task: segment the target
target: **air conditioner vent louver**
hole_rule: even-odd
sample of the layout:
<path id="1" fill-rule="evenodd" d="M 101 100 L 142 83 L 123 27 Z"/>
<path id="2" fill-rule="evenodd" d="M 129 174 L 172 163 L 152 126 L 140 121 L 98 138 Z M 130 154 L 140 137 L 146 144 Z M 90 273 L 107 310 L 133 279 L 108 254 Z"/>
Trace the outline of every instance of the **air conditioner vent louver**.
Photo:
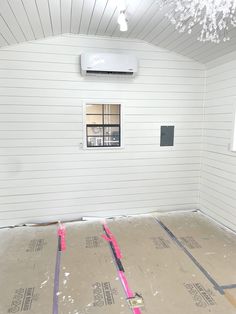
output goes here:
<path id="1" fill-rule="evenodd" d="M 101 71 L 87 70 L 86 72 L 89 76 L 90 73 L 91 75 L 94 74 L 100 75 L 98 74 L 105 75 L 120 75 L 133 76 L 134 72 L 126 72 L 110 71 Z"/>
<path id="2" fill-rule="evenodd" d="M 138 62 L 136 57 L 129 55 L 124 54 L 102 53 L 86 53 L 81 55 L 81 73 L 83 76 L 92 75 L 96 75 L 123 76 L 133 77 L 137 74 L 138 66 Z"/>

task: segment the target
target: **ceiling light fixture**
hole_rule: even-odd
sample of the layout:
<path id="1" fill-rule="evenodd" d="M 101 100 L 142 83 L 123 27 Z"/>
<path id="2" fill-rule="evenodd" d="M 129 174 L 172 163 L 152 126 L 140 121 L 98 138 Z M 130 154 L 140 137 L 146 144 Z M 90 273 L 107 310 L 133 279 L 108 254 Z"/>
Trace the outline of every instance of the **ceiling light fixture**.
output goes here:
<path id="1" fill-rule="evenodd" d="M 120 31 L 124 32 L 128 30 L 128 25 L 125 13 L 124 11 L 121 11 L 118 17 L 118 23 L 120 27 Z"/>
<path id="2" fill-rule="evenodd" d="M 229 27 L 236 27 L 236 0 L 161 0 L 157 2 L 161 8 L 168 7 L 169 12 L 165 14 L 169 19 L 172 24 L 174 24 L 176 29 L 180 32 L 186 31 L 187 33 L 191 34 L 193 27 L 200 25 L 200 33 L 197 39 L 203 42 L 210 41 L 216 43 L 223 41 L 227 41 L 230 39 L 229 34 Z"/>
<path id="3" fill-rule="evenodd" d="M 128 30 L 128 23 L 126 15 L 126 5 L 125 0 L 118 0 L 117 3 L 117 7 L 119 11 L 118 21 L 117 19 L 117 21 L 120 27 L 120 31 L 124 32 Z"/>

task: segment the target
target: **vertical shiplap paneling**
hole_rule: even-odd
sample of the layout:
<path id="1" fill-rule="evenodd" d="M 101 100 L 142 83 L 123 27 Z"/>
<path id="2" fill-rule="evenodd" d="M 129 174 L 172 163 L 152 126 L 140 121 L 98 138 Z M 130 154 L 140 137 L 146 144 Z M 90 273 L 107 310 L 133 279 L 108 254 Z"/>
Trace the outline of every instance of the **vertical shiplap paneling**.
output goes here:
<path id="1" fill-rule="evenodd" d="M 23 1 L 19 0 L 13 0 L 15 1 L 9 0 L 8 1 L 8 3 L 11 9 L 11 10 L 15 17 L 16 21 L 20 28 L 23 33 L 25 40 L 31 40 L 36 39 L 29 17 L 28 12 L 27 12 Z M 10 23 L 9 28 L 11 28 L 12 27 Z"/>
<path id="2" fill-rule="evenodd" d="M 199 182 L 204 74 L 203 66 L 186 58 L 139 41 L 86 36 L 66 35 L 1 49 L 0 54 L 0 219 L 0 225 L 78 218 L 83 215 L 97 216 L 147 212 L 157 210 L 194 209 L 198 207 L 198 186 Z M 123 102 L 124 108 L 124 134 L 125 148 L 120 150 L 107 150 L 91 151 L 82 149 L 82 107 L 84 99 L 88 99 Z M 111 78 L 81 78 L 79 71 L 79 54 L 88 51 L 103 51 L 135 54 L 140 62 L 139 74 L 134 80 Z M 176 128 L 175 147 L 162 149 L 159 145 L 160 128 L 161 124 L 174 124 Z"/>
<path id="3" fill-rule="evenodd" d="M 206 87 L 205 118 L 203 138 L 204 142 L 203 151 L 202 168 L 200 201 L 202 210 L 231 228 L 236 229 L 236 153 L 232 153 L 229 149 L 230 139 L 231 135 L 233 106 L 236 104 L 236 70 L 235 72 L 236 61 L 232 61 L 212 68 L 207 71 Z"/>

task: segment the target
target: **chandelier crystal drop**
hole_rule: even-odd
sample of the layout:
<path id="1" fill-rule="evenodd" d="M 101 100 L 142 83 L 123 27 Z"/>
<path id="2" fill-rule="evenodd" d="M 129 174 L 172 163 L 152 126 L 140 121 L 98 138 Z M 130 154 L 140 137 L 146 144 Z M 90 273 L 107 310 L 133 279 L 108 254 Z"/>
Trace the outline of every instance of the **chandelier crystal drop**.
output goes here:
<path id="1" fill-rule="evenodd" d="M 195 26 L 200 25 L 200 33 L 197 39 L 203 42 L 210 41 L 216 43 L 228 41 L 230 39 L 229 32 L 230 27 L 236 27 L 236 0 L 159 0 L 158 3 L 162 9 L 166 8 L 168 13 L 165 14 L 169 19 L 172 24 L 174 24 L 176 29 L 180 32 L 186 32 L 190 34 Z"/>

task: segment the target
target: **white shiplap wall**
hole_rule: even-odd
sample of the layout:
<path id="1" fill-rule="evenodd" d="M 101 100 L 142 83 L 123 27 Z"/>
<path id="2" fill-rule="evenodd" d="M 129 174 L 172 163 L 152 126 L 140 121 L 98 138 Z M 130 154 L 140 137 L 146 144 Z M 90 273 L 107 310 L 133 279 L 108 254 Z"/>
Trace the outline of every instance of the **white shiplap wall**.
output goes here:
<path id="1" fill-rule="evenodd" d="M 150 45 L 141 41 L 70 35 L 66 35 L 0 49 L 0 225 L 4 225 L 62 219 L 73 219 L 85 215 L 99 216 L 132 213 L 141 213 L 158 210 L 194 209 L 198 207 L 198 196 L 202 123 L 204 78 L 205 72 L 203 66 L 184 57 Z M 81 149 L 82 133 L 82 105 L 84 99 L 112 101 L 121 101 L 124 105 L 124 136 L 125 146 L 124 150 L 90 151 Z M 79 73 L 79 55 L 86 51 L 105 51 L 135 54 L 141 63 L 139 74 L 134 80 L 99 78 L 82 78 Z M 159 145 L 160 124 L 174 124 L 176 128 L 175 147 L 162 149 Z"/>
<path id="2" fill-rule="evenodd" d="M 205 116 L 203 139 L 204 143 L 203 150 L 201 185 L 200 201 L 202 210 L 214 218 L 235 230 L 236 230 L 236 153 L 230 152 L 229 147 L 231 135 L 233 108 L 236 104 L 236 58 L 235 61 L 226 63 L 216 66 L 217 62 L 208 65 L 210 67 L 207 71 L 206 87 Z M 218 60 L 222 63 L 223 60 Z"/>

